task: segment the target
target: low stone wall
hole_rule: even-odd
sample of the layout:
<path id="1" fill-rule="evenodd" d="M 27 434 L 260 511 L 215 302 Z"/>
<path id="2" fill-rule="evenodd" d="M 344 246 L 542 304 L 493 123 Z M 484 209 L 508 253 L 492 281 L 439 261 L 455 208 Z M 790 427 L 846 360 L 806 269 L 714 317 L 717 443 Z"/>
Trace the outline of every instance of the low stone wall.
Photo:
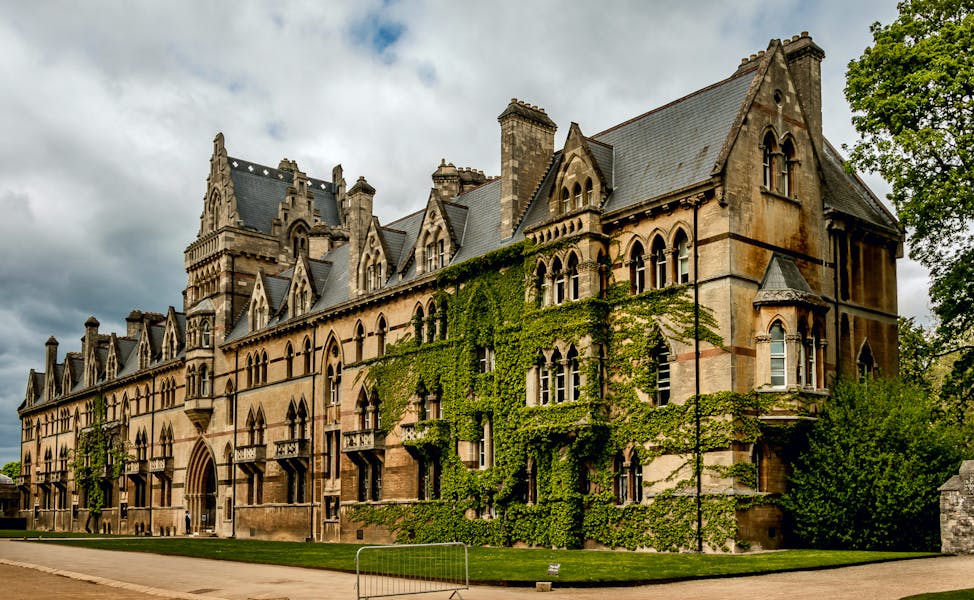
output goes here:
<path id="1" fill-rule="evenodd" d="M 940 487 L 941 529 L 942 552 L 954 554 L 974 554 L 974 460 L 963 461 L 958 474 L 954 476 Z"/>

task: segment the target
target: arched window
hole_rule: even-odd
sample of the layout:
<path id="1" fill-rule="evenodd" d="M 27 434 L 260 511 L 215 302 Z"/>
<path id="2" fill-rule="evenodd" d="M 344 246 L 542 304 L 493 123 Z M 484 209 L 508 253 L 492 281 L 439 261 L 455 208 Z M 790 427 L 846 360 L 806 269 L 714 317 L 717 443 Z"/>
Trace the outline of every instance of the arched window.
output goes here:
<path id="1" fill-rule="evenodd" d="M 356 402 L 355 411 L 358 417 L 359 430 L 365 430 L 372 429 L 371 422 L 371 415 L 369 408 L 368 398 L 364 389 L 362 389 Z"/>
<path id="2" fill-rule="evenodd" d="M 863 343 L 857 358 L 857 372 L 860 380 L 864 381 L 871 377 L 876 367 L 875 360 L 868 340 Z"/>
<path id="3" fill-rule="evenodd" d="M 549 284 L 547 270 L 546 266 L 543 262 L 539 262 L 536 268 L 535 275 L 536 300 L 538 306 L 545 306 L 548 301 L 547 297 L 549 289 Z"/>
<path id="4" fill-rule="evenodd" d="M 775 157 L 777 149 L 773 133 L 769 131 L 765 136 L 763 140 L 762 151 L 762 185 L 769 190 L 774 190 L 775 164 Z"/>
<path id="5" fill-rule="evenodd" d="M 338 405 L 340 401 L 341 374 L 342 368 L 341 361 L 333 365 L 329 365 L 327 369 L 327 378 L 329 387 L 328 392 L 329 403 L 332 405 Z"/>
<path id="6" fill-rule="evenodd" d="M 286 421 L 288 429 L 288 439 L 293 440 L 298 438 L 297 431 L 297 417 L 293 398 L 289 404 L 286 416 Z"/>
<path id="7" fill-rule="evenodd" d="M 641 243 L 637 241 L 633 245 L 630 251 L 629 257 L 630 277 L 630 288 L 632 293 L 642 293 L 645 289 L 645 274 L 644 249 Z"/>
<path id="8" fill-rule="evenodd" d="M 435 302 L 431 301 L 427 309 L 427 316 L 426 339 L 427 342 L 433 342 L 436 338 L 436 319 L 437 307 Z"/>
<path id="9" fill-rule="evenodd" d="M 781 176 L 781 193 L 787 196 L 791 197 L 795 195 L 794 179 L 796 162 L 795 159 L 795 150 L 793 142 L 789 137 L 782 145 Z"/>
<path id="10" fill-rule="evenodd" d="M 561 212 L 566 213 L 570 211 L 571 205 L 571 201 L 569 191 L 567 187 L 563 187 L 561 195 Z"/>
<path id="11" fill-rule="evenodd" d="M 246 381 L 247 387 L 252 387 L 254 384 L 254 360 L 252 355 L 248 354 L 247 358 L 246 375 Z"/>
<path id="12" fill-rule="evenodd" d="M 298 405 L 297 414 L 297 426 L 296 431 L 297 435 L 297 439 L 306 439 L 308 436 L 308 426 L 307 422 L 308 418 L 308 409 L 303 398 Z"/>
<path id="13" fill-rule="evenodd" d="M 268 377 L 268 363 L 269 365 L 268 356 L 266 351 L 262 351 L 261 356 L 261 368 L 260 383 L 267 383 Z"/>
<path id="14" fill-rule="evenodd" d="M 289 341 L 286 345 L 284 356 L 285 362 L 285 368 L 286 372 L 285 375 L 286 379 L 291 379 L 293 375 L 293 362 L 294 354 L 292 346 Z"/>
<path id="15" fill-rule="evenodd" d="M 654 351 L 653 358 L 656 364 L 657 385 L 656 386 L 656 400 L 658 406 L 664 406 L 668 404 L 670 400 L 670 374 L 669 351 L 665 344 L 660 344 Z"/>
<path id="16" fill-rule="evenodd" d="M 580 296 L 580 281 L 578 259 L 574 252 L 569 254 L 567 262 L 568 290 L 568 298 L 571 300 L 577 300 Z"/>
<path id="17" fill-rule="evenodd" d="M 540 358 L 538 367 L 539 381 L 539 404 L 546 405 L 550 403 L 551 399 L 551 371 L 552 367 L 543 355 Z"/>
<path id="18" fill-rule="evenodd" d="M 574 209 L 580 209 L 582 206 L 583 197 L 582 196 L 582 189 L 580 184 L 576 183 L 573 189 L 574 205 Z"/>
<path id="19" fill-rule="evenodd" d="M 439 324 L 438 329 L 438 336 L 440 340 L 444 340 L 448 338 L 448 307 L 446 299 L 441 299 L 437 318 Z"/>
<path id="20" fill-rule="evenodd" d="M 303 359 L 303 374 L 307 375 L 311 373 L 313 364 L 313 354 L 314 354 L 311 340 L 306 336 L 304 340 Z"/>
<path id="21" fill-rule="evenodd" d="M 551 361 L 554 372 L 554 400 L 557 404 L 566 401 L 566 387 L 565 366 L 560 352 L 557 349 L 553 352 Z"/>
<path id="22" fill-rule="evenodd" d="M 675 243 L 677 259 L 676 270 L 676 283 L 683 284 L 689 283 L 690 277 L 689 271 L 690 269 L 689 244 L 687 236 L 682 229 L 678 231 L 675 239 Z"/>
<path id="23" fill-rule="evenodd" d="M 558 305 L 565 301 L 566 285 L 566 274 L 559 258 L 555 258 L 552 264 L 552 274 L 554 279 L 553 294 L 553 304 Z"/>
<path id="24" fill-rule="evenodd" d="M 774 387 L 784 387 L 786 382 L 785 376 L 786 370 L 785 332 L 783 327 L 779 321 L 775 321 L 770 330 L 770 363 L 771 385 Z"/>
<path id="25" fill-rule="evenodd" d="M 211 385 L 210 372 L 207 366 L 205 364 L 200 367 L 199 374 L 199 396 L 205 398 L 210 396 Z"/>
<path id="26" fill-rule="evenodd" d="M 573 401 L 580 399 L 581 387 L 578 354 L 577 350 L 572 346 L 569 350 L 566 359 L 565 369 L 568 388 L 567 391 L 567 400 Z"/>
<path id="27" fill-rule="evenodd" d="M 204 348 L 210 348 L 212 344 L 212 333 L 210 324 L 208 320 L 204 319 L 201 324 L 200 330 L 201 336 L 201 346 Z"/>
<path id="28" fill-rule="evenodd" d="M 615 481 L 615 490 L 616 500 L 618 504 L 628 504 L 630 501 L 630 476 L 628 465 L 621 453 L 616 456 L 614 461 Z"/>
<path id="29" fill-rule="evenodd" d="M 297 257 L 302 255 L 306 256 L 308 251 L 308 235 L 307 230 L 301 223 L 300 225 L 295 226 L 291 234 L 291 242 L 292 256 Z"/>
<path id="30" fill-rule="evenodd" d="M 357 323 L 355 330 L 354 340 L 355 346 L 355 355 L 356 361 L 360 361 L 364 359 L 364 342 L 365 334 L 364 327 L 361 323 Z"/>
<path id="31" fill-rule="evenodd" d="M 377 340 L 377 355 L 382 357 L 385 353 L 386 335 L 387 326 L 384 317 L 380 317 L 377 326 L 376 334 Z"/>
<path id="32" fill-rule="evenodd" d="M 594 203 L 593 192 L 593 183 L 591 178 L 586 179 L 585 192 L 585 204 L 591 207 Z"/>
<path id="33" fill-rule="evenodd" d="M 652 246 L 653 278 L 653 288 L 660 289 L 666 286 L 666 271 L 667 269 L 665 243 L 661 236 L 657 236 L 654 240 Z"/>
<path id="34" fill-rule="evenodd" d="M 417 306 L 415 313 L 414 311 L 413 319 L 414 335 L 417 345 L 422 344 L 424 340 L 423 334 L 425 321 L 425 312 L 422 306 Z"/>

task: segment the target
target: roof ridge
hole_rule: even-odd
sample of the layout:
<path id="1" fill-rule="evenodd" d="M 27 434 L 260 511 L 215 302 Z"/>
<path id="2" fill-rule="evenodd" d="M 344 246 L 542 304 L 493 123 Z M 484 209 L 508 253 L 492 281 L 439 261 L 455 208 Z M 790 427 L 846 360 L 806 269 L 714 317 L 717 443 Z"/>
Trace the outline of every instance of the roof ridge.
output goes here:
<path id="1" fill-rule="evenodd" d="M 757 67 L 736 71 L 731 76 L 685 95 L 670 102 L 631 118 L 627 120 L 595 134 L 591 137 L 598 137 L 642 119 L 650 115 L 661 111 L 703 93 L 720 86 L 728 82 L 742 77 L 746 74 L 751 74 L 758 68 Z"/>

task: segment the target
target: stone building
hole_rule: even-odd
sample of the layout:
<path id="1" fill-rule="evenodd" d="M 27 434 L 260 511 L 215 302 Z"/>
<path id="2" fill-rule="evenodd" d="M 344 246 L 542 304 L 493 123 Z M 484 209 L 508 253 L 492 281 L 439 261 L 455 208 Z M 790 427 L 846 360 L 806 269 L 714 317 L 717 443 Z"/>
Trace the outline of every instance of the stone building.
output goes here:
<path id="1" fill-rule="evenodd" d="M 940 489 L 941 552 L 956 554 L 974 554 L 974 460 L 966 460 L 962 464 L 957 475 L 953 476 Z"/>
<path id="2" fill-rule="evenodd" d="M 823 137 L 819 47 L 804 33 L 744 59 L 729 78 L 592 136 L 572 122 L 561 147 L 555 147 L 556 126 L 543 109 L 515 99 L 500 113 L 501 175 L 494 177 L 444 161 L 434 170 L 426 208 L 384 225 L 372 213 L 378 192 L 361 176 L 348 188 L 339 165 L 327 180 L 311 177 L 286 158 L 276 168 L 229 156 L 221 133 L 215 137 L 198 233 L 184 253 L 187 281 L 182 310 L 130 313 L 125 333 L 102 333 L 94 316 L 85 323 L 82 348 L 59 357 L 57 339 L 47 340 L 44 370 L 30 372 L 22 416 L 21 509 L 34 528 L 78 530 L 87 522 L 90 489 L 75 480 L 81 473 L 106 495 L 98 527 L 119 532 L 179 534 L 187 510 L 193 531 L 248 538 L 362 541 L 461 539 L 472 543 L 693 548 L 699 506 L 702 541 L 710 550 L 787 545 L 775 498 L 786 486 L 789 431 L 813 416 L 831 378 L 896 372 L 896 263 L 903 239 L 897 222 Z"/>

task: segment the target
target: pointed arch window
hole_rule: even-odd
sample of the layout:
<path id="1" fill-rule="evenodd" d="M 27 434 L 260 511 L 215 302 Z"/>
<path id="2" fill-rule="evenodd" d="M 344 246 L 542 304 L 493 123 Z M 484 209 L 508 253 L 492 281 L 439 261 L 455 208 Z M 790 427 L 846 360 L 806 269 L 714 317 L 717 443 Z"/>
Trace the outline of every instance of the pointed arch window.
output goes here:
<path id="1" fill-rule="evenodd" d="M 355 330 L 354 340 L 355 348 L 355 355 L 356 361 L 360 361 L 364 359 L 364 342 L 365 334 L 364 327 L 361 323 L 357 323 Z"/>
<path id="2" fill-rule="evenodd" d="M 384 317 L 380 317 L 378 322 L 376 331 L 377 345 L 377 355 L 381 357 L 385 355 L 387 325 Z"/>
<path id="3" fill-rule="evenodd" d="M 585 204 L 588 206 L 593 206 L 594 202 L 593 193 L 593 182 L 591 178 L 586 179 L 585 192 Z"/>
<path id="4" fill-rule="evenodd" d="M 572 401 L 580 399 L 581 389 L 581 383 L 578 353 L 573 345 L 569 350 L 566 357 L 565 367 L 567 386 L 567 396 L 566 400 Z"/>
<path id="5" fill-rule="evenodd" d="M 421 305 L 416 307 L 413 318 L 414 335 L 417 345 L 422 344 L 424 340 L 423 334 L 425 322 L 425 311 Z"/>
<path id="6" fill-rule="evenodd" d="M 661 236 L 657 236 L 654 240 L 652 246 L 653 280 L 653 288 L 660 289 L 666 286 L 666 276 L 667 266 L 665 242 Z"/>
<path id="7" fill-rule="evenodd" d="M 554 400 L 557 404 L 566 401 L 566 380 L 564 366 L 561 353 L 557 349 L 553 352 L 551 361 L 554 372 Z"/>
<path id="8" fill-rule="evenodd" d="M 210 348 L 212 344 L 212 332 L 210 323 L 207 319 L 203 319 L 201 323 L 200 329 L 201 339 L 201 347 L 206 348 Z"/>
<path id="9" fill-rule="evenodd" d="M 554 280 L 553 293 L 553 304 L 558 305 L 565 301 L 566 287 L 566 274 L 563 268 L 561 260 L 559 258 L 555 258 L 552 264 L 552 272 Z"/>
<path id="10" fill-rule="evenodd" d="M 437 307 L 435 301 L 431 301 L 427 309 L 426 340 L 428 342 L 433 342 L 436 338 L 436 319 Z"/>
<path id="11" fill-rule="evenodd" d="M 795 168 L 797 164 L 795 158 L 795 149 L 793 141 L 790 138 L 785 140 L 782 146 L 781 175 L 781 193 L 787 196 L 791 197 L 795 196 Z"/>
<path id="12" fill-rule="evenodd" d="M 340 401 L 341 374 L 342 368 L 341 361 L 333 365 L 329 365 L 327 369 L 328 395 L 330 405 L 338 405 Z"/>
<path id="13" fill-rule="evenodd" d="M 267 383 L 268 377 L 268 363 L 269 365 L 268 356 L 266 351 L 262 351 L 261 356 L 260 383 Z"/>
<path id="14" fill-rule="evenodd" d="M 762 185 L 768 190 L 774 190 L 775 166 L 775 161 L 777 149 L 775 139 L 772 132 L 768 132 L 763 139 L 762 150 Z"/>
<path id="15" fill-rule="evenodd" d="M 551 366 L 542 354 L 538 365 L 539 383 L 539 404 L 546 405 L 550 403 L 551 399 L 551 381 L 552 375 L 551 370 Z"/>
<path id="16" fill-rule="evenodd" d="M 685 284 L 689 283 L 690 277 L 690 267 L 689 244 L 687 236 L 682 229 L 677 234 L 675 243 L 677 259 L 676 270 L 676 282 L 680 284 Z"/>
<path id="17" fill-rule="evenodd" d="M 865 381 L 873 375 L 876 367 L 875 360 L 868 340 L 863 343 L 857 358 L 857 371 L 860 381 Z"/>
<path id="18" fill-rule="evenodd" d="M 254 362 L 253 355 L 248 354 L 247 358 L 246 375 L 246 384 L 248 388 L 254 386 Z"/>
<path id="19" fill-rule="evenodd" d="M 285 358 L 285 375 L 286 379 L 291 379 L 293 376 L 293 366 L 294 352 L 292 346 L 290 342 L 288 342 L 285 349 L 284 360 Z"/>
<path id="20" fill-rule="evenodd" d="M 671 379 L 669 357 L 669 351 L 665 344 L 661 344 L 655 349 L 653 358 L 656 364 L 657 385 L 656 386 L 656 401 L 658 406 L 665 406 L 670 402 Z"/>
<path id="21" fill-rule="evenodd" d="M 538 306 L 545 306 L 548 301 L 549 283 L 547 269 L 544 262 L 539 262 L 536 268 L 535 273 L 536 302 Z"/>
<path id="22" fill-rule="evenodd" d="M 199 396 L 205 398 L 209 397 L 211 393 L 211 375 L 207 365 L 203 364 L 199 370 Z"/>
<path id="23" fill-rule="evenodd" d="M 784 387 L 786 383 L 786 363 L 785 340 L 785 331 L 782 325 L 779 321 L 775 321 L 770 330 L 770 363 L 771 385 L 774 387 Z"/>
<path id="24" fill-rule="evenodd" d="M 571 200 L 569 191 L 567 187 L 563 187 L 561 194 L 561 204 L 560 202 L 561 213 L 569 213 L 571 206 Z"/>
<path id="25" fill-rule="evenodd" d="M 583 197 L 582 194 L 582 189 L 580 184 L 576 183 L 573 188 L 574 208 L 579 210 L 582 206 Z"/>
<path id="26" fill-rule="evenodd" d="M 644 250 L 642 244 L 638 241 L 633 244 L 629 256 L 630 280 L 630 288 L 632 293 L 642 293 L 645 289 L 646 280 L 644 254 Z"/>
<path id="27" fill-rule="evenodd" d="M 573 252 L 569 254 L 567 262 L 568 294 L 568 300 L 578 300 L 580 296 L 580 280 L 578 259 L 575 253 Z"/>
<path id="28" fill-rule="evenodd" d="M 303 357 L 303 374 L 307 375 L 311 373 L 313 365 L 313 354 L 314 354 L 311 340 L 306 336 L 304 340 Z"/>

